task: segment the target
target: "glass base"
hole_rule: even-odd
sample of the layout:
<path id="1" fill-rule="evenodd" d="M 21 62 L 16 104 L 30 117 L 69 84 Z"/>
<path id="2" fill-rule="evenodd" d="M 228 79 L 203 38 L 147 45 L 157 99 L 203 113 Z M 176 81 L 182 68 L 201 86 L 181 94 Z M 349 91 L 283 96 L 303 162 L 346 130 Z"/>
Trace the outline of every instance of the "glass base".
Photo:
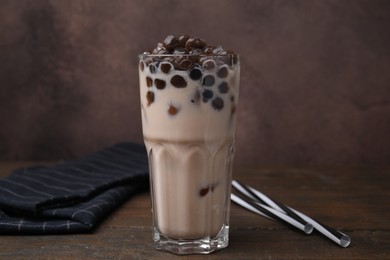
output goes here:
<path id="1" fill-rule="evenodd" d="M 160 233 L 156 228 L 153 228 L 153 237 L 154 241 L 155 249 L 169 252 L 180 255 L 193 254 L 208 254 L 220 249 L 227 247 L 229 241 L 228 239 L 229 227 L 224 225 L 220 232 L 216 236 L 211 238 L 207 237 L 196 239 L 191 240 L 185 239 L 175 239 L 169 238 Z"/>

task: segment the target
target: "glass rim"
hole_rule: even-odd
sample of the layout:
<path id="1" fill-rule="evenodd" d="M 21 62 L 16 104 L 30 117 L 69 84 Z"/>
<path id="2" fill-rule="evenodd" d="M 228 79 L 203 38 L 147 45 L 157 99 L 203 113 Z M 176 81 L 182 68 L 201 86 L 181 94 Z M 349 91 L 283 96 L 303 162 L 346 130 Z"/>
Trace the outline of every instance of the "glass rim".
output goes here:
<path id="1" fill-rule="evenodd" d="M 162 57 L 209 57 L 216 58 L 220 57 L 225 58 L 234 57 L 239 58 L 239 54 L 238 53 L 224 54 L 213 54 L 215 53 L 209 54 L 148 54 L 142 53 L 144 54 L 138 54 L 138 57 L 141 58 L 145 58 L 149 57 L 153 58 Z"/>

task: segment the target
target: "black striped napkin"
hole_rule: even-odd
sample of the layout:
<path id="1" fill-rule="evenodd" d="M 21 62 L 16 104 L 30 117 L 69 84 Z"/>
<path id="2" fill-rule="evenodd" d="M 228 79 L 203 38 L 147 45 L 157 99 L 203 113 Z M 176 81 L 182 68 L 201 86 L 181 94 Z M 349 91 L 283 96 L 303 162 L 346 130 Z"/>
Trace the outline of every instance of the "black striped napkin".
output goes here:
<path id="1" fill-rule="evenodd" d="M 96 226 L 116 208 L 134 194 L 148 189 L 148 162 L 145 147 L 139 144 L 129 143 L 121 143 L 106 148 L 78 160 L 68 161 L 52 166 L 39 166 L 16 170 L 8 177 L 0 180 L 0 234 L 55 234 L 92 232 Z"/>

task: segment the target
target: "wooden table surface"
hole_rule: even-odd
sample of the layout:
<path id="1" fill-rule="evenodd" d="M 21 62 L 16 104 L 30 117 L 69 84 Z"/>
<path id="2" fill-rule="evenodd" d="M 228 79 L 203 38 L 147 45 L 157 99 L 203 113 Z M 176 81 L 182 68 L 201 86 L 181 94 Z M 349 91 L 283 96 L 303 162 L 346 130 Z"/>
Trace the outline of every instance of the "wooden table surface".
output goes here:
<path id="1" fill-rule="evenodd" d="M 153 248 L 151 234 L 151 217 L 149 193 L 140 194 L 132 198 L 105 220 L 93 234 L 33 236 L 0 236 L 0 259 L 169 259 L 370 259 L 390 259 L 390 168 L 373 167 L 369 168 L 321 167 L 313 168 L 263 167 L 235 167 L 234 178 L 257 188 L 272 197 L 301 211 L 318 220 L 350 235 L 352 242 L 348 248 L 342 248 L 317 233 L 305 235 L 286 226 L 251 213 L 232 203 L 231 216 L 230 243 L 227 248 L 208 255 L 177 256 L 169 253 L 158 251 Z M 1 162 L 0 167 L 0 177 L 6 177 L 12 169 L 40 163 L 34 162 Z"/>

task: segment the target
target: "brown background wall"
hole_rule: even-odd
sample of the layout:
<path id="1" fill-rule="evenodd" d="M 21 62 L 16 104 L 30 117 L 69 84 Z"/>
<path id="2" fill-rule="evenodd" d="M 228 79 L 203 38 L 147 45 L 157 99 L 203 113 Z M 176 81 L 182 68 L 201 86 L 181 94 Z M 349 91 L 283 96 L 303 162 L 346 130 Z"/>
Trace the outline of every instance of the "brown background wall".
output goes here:
<path id="1" fill-rule="evenodd" d="M 390 1 L 297 1 L 219 0 L 181 1 L 177 0 L 155 1 L 136 0 L 132 1 L 89 0 L 53 1 L 44 0 L 26 1 L 0 0 L 0 159 L 55 159 L 76 157 L 109 144 L 125 140 L 142 141 L 138 95 L 137 54 L 149 48 L 169 34 L 186 33 L 202 37 L 212 44 L 223 43 L 224 47 L 241 52 L 242 75 L 237 138 L 237 164 L 285 165 L 298 164 L 390 164 Z"/>

